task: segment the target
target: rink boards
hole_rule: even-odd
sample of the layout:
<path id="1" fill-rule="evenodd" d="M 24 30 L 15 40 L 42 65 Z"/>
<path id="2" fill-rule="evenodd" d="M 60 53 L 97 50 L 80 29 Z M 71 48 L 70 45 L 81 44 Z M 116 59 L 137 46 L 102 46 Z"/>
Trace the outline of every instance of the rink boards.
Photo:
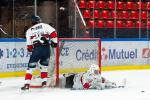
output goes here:
<path id="1" fill-rule="evenodd" d="M 102 68 L 100 68 L 104 71 L 113 70 L 125 70 L 144 69 L 150 69 L 150 45 L 149 40 L 145 39 L 140 39 L 142 40 L 136 39 L 103 39 L 101 45 L 102 43 L 101 54 Z M 25 39 L 0 39 L 0 77 L 20 76 L 23 76 L 25 73 L 25 69 L 26 71 L 28 61 L 31 54 L 32 53 L 27 52 L 26 47 Z M 68 71 L 66 70 L 73 70 L 76 72 L 82 72 L 87 70 L 87 66 L 83 67 L 85 68 L 79 68 L 77 65 L 77 67 L 73 69 L 71 68 L 64 68 L 60 69 L 60 73 L 64 73 Z M 39 72 L 35 72 L 35 74 L 37 73 Z"/>

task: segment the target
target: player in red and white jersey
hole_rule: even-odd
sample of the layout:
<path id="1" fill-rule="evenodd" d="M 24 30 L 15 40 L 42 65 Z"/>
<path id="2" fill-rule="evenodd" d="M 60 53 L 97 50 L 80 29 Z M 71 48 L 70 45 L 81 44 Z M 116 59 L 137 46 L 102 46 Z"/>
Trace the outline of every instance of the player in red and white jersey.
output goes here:
<path id="1" fill-rule="evenodd" d="M 32 16 L 31 20 L 33 25 L 32 27 L 28 29 L 26 33 L 26 37 L 27 41 L 26 40 L 27 46 L 27 50 L 32 53 L 29 60 L 28 66 L 25 77 L 25 83 L 23 87 L 20 89 L 24 90 L 29 89 L 31 80 L 32 78 L 32 73 L 33 71 L 36 67 L 38 63 L 38 61 L 41 66 L 41 75 L 40 75 L 42 79 L 42 84 L 40 85 L 45 86 L 46 84 L 46 82 L 48 74 L 47 68 L 48 70 L 48 65 L 50 57 L 50 44 L 54 49 L 57 45 L 57 33 L 55 29 L 49 25 L 44 23 L 41 23 L 41 20 L 39 16 Z"/>
<path id="2" fill-rule="evenodd" d="M 46 38 L 47 41 L 51 40 L 51 42 L 57 43 L 57 34 L 55 29 L 49 25 L 44 23 L 39 23 L 32 26 L 32 27 L 27 30 L 26 35 L 28 49 L 29 51 L 32 50 L 33 47 L 30 46 L 33 46 L 35 44 L 41 42 L 39 43 L 44 43 L 44 40 L 41 39 L 43 36 L 45 40 Z"/>
<path id="3" fill-rule="evenodd" d="M 66 81 L 65 86 L 67 88 L 71 88 L 76 90 L 89 89 L 95 89 L 102 90 L 106 88 L 115 88 L 116 86 L 117 85 L 113 82 L 108 81 L 110 80 L 106 80 L 106 78 L 102 77 L 100 73 L 99 74 L 99 69 L 98 65 L 92 64 L 87 72 L 75 74 L 70 75 L 66 77 Z"/>

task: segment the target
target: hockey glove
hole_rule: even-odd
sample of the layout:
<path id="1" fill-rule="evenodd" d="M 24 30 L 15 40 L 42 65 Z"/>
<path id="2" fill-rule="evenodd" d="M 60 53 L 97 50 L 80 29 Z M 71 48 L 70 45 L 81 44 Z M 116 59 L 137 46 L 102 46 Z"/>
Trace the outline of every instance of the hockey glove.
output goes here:
<path id="1" fill-rule="evenodd" d="M 33 50 L 33 46 L 31 45 L 27 45 L 27 48 L 28 52 L 32 52 Z"/>
<path id="2" fill-rule="evenodd" d="M 52 40 L 51 43 L 51 47 L 56 48 L 57 47 L 57 43 L 54 43 Z"/>
<path id="3" fill-rule="evenodd" d="M 48 44 L 48 42 L 45 37 L 41 37 L 41 39 L 40 39 L 43 43 L 41 44 Z"/>

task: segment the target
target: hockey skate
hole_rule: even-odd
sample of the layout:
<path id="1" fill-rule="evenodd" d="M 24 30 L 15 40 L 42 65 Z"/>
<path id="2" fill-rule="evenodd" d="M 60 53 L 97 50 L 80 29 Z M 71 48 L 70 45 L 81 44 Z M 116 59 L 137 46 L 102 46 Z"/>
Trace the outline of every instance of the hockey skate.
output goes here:
<path id="1" fill-rule="evenodd" d="M 31 86 L 29 84 L 25 84 L 22 88 L 21 86 L 21 90 L 29 90 L 29 86 Z"/>

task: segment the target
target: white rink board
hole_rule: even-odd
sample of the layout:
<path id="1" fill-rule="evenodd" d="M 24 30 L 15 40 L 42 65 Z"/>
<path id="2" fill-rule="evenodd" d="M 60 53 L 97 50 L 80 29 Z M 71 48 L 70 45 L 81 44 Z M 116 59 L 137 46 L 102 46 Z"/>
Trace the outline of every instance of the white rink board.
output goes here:
<path id="1" fill-rule="evenodd" d="M 114 41 L 109 41 L 111 40 L 105 41 L 102 40 L 102 48 L 101 52 L 102 56 L 102 66 L 112 66 L 139 65 L 149 65 L 150 63 L 150 48 L 149 50 L 150 45 L 149 41 L 145 40 L 147 39 L 140 41 L 136 41 L 133 39 L 132 38 L 133 41 L 117 41 L 117 39 Z M 24 40 L 21 40 L 16 42 L 10 41 L 10 38 L 8 42 L 6 38 L 5 42 L 0 39 L 0 72 L 5 72 L 24 71 L 26 69 L 30 54 L 27 52 L 26 48 L 26 44 Z M 94 48 L 89 45 L 89 43 L 87 43 L 83 46 L 86 46 L 86 50 L 84 50 L 84 53 L 87 53 L 87 58 L 82 60 L 85 60 L 86 60 L 86 64 L 88 64 L 95 63 L 91 61 L 93 60 L 91 59 L 90 61 L 90 57 L 89 55 L 90 53 L 94 55 L 93 58 L 96 57 L 96 49 L 91 50 L 89 49 Z M 74 60 L 70 62 L 73 62 L 78 65 L 74 65 L 67 60 L 64 59 L 66 58 L 61 58 L 61 60 L 60 65 L 61 63 L 63 68 L 67 68 L 70 64 L 72 69 L 72 67 L 85 67 L 85 66 L 78 66 L 83 63 L 81 61 L 81 60 L 77 61 Z M 65 56 L 69 53 L 69 54 L 76 55 L 76 54 L 77 53 L 69 51 L 71 52 L 66 51 L 69 46 L 65 45 L 67 48 L 64 48 L 61 53 L 61 54 Z M 76 51 L 79 49 L 82 50 L 82 47 L 78 45 L 75 47 L 69 47 L 70 50 L 73 49 Z M 79 52 L 79 56 L 81 57 L 81 52 Z M 66 65 L 63 64 L 66 63 Z M 89 65 L 86 65 L 86 68 L 87 66 Z"/>
<path id="2" fill-rule="evenodd" d="M 118 66 L 124 65 L 122 66 L 127 65 L 146 65 L 150 64 L 150 58 L 149 60 L 150 56 L 150 45 L 148 41 L 103 41 L 102 44 L 102 52 L 101 50 L 102 58 L 102 66 L 111 66 L 115 65 L 116 66 L 120 65 Z"/>
<path id="3" fill-rule="evenodd" d="M 29 54 L 26 49 L 26 45 L 24 41 L 20 42 L 21 41 L 17 42 L 10 41 L 6 42 L 0 41 L 0 72 L 9 72 L 20 71 L 24 71 L 28 65 L 28 61 L 30 56 L 30 52 Z"/>

